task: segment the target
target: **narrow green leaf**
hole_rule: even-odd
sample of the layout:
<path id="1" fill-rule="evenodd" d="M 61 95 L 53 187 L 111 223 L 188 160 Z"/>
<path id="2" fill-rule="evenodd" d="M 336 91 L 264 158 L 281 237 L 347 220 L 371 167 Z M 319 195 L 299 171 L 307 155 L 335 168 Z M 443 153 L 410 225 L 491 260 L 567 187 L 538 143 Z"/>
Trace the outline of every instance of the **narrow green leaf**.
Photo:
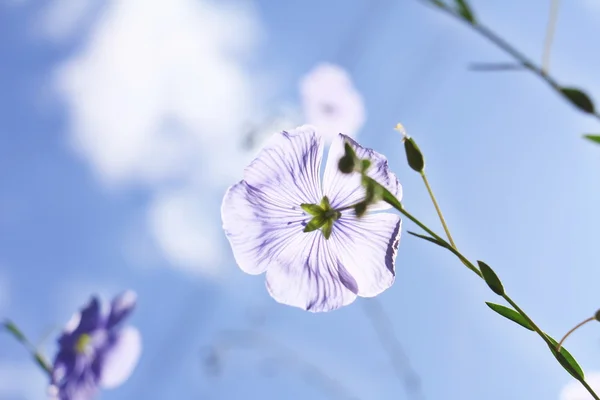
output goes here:
<path id="1" fill-rule="evenodd" d="M 504 317 L 516 323 L 529 330 L 534 331 L 534 330 L 526 319 L 522 315 L 515 311 L 507 307 L 497 304 L 489 302 L 485 303 L 494 311 Z"/>
<path id="2" fill-rule="evenodd" d="M 333 221 L 332 219 L 328 219 L 324 225 L 323 224 L 322 232 L 326 240 L 329 239 L 329 238 L 331 234 L 333 225 Z"/>
<path id="3" fill-rule="evenodd" d="M 568 372 L 576 379 L 580 381 L 584 379 L 584 372 L 575 359 L 564 347 L 561 347 L 560 354 L 556 349 L 558 345 L 558 342 L 548 335 L 546 333 L 546 336 L 553 345 L 549 347 L 555 357 L 563 367 Z"/>
<path id="4" fill-rule="evenodd" d="M 473 13 L 470 7 L 466 1 L 464 0 L 455 0 L 457 12 L 466 20 L 472 23 L 475 23 L 475 18 Z"/>
<path id="5" fill-rule="evenodd" d="M 583 137 L 593 142 L 600 144 L 600 135 L 591 134 L 587 134 Z"/>
<path id="6" fill-rule="evenodd" d="M 447 247 L 443 242 L 441 242 L 434 238 L 428 236 L 415 233 L 416 232 L 407 231 L 407 233 L 408 233 L 419 238 L 429 241 L 435 244 L 444 248 L 448 248 Z"/>
<path id="7" fill-rule="evenodd" d="M 315 204 L 312 204 L 304 203 L 300 205 L 303 210 L 309 214 L 313 216 L 317 216 L 322 215 L 325 211 L 324 209 L 319 206 Z"/>
<path id="8" fill-rule="evenodd" d="M 323 216 L 314 216 L 308 223 L 305 227 L 303 231 L 306 232 L 310 232 L 316 230 L 320 228 L 326 223 L 327 219 Z"/>
<path id="9" fill-rule="evenodd" d="M 500 280 L 494 271 L 485 262 L 477 260 L 480 270 L 485 281 L 493 292 L 501 296 L 504 294 L 504 289 L 502 284 Z"/>
<path id="10" fill-rule="evenodd" d="M 410 167 L 414 170 L 418 172 L 422 172 L 425 166 L 425 162 L 422 154 L 420 150 L 415 141 L 411 138 L 404 138 L 404 144 L 407 160 Z"/>
<path id="11" fill-rule="evenodd" d="M 20 330 L 12 321 L 8 320 L 6 320 L 3 324 L 4 328 L 10 333 L 19 341 L 23 343 L 25 343 L 27 340 L 25 336 Z"/>
<path id="12" fill-rule="evenodd" d="M 573 88 L 564 87 L 560 89 L 562 93 L 571 103 L 584 112 L 589 113 L 595 113 L 595 108 L 593 103 L 589 96 L 579 89 Z"/>
<path id="13" fill-rule="evenodd" d="M 37 353 L 34 354 L 34 359 L 36 362 L 45 372 L 50 373 L 52 372 L 52 368 L 48 362 L 41 354 Z"/>
<path id="14" fill-rule="evenodd" d="M 446 4 L 441 0 L 430 0 L 432 4 L 433 4 L 439 7 L 444 8 L 446 7 Z"/>
<path id="15" fill-rule="evenodd" d="M 380 194 L 382 200 L 384 201 L 399 211 L 403 209 L 402 204 L 391 192 L 379 184 L 371 178 L 366 176 L 362 178 L 365 179 L 370 180 L 374 182 L 375 182 L 375 184 L 379 186 L 378 190 Z"/>

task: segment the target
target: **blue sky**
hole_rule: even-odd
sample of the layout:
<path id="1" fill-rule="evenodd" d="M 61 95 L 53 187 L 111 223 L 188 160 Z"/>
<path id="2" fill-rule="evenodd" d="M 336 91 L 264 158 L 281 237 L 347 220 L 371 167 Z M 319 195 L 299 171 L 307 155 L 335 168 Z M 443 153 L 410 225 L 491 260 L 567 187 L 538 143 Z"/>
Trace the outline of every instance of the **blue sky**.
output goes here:
<path id="1" fill-rule="evenodd" d="M 107 298 L 128 287 L 139 292 L 139 307 L 131 321 L 143 332 L 144 352 L 138 368 L 126 385 L 103 394 L 102 398 L 305 399 L 329 399 L 313 382 L 307 382 L 294 364 L 281 363 L 281 352 L 266 348 L 232 351 L 219 378 L 207 377 L 201 364 L 205 349 L 227 329 L 252 329 L 292 350 L 339 381 L 360 399 L 408 399 L 363 311 L 362 300 L 332 313 L 315 315 L 274 303 L 265 291 L 263 277 L 244 275 L 236 266 L 220 226 L 219 207 L 225 188 L 239 179 L 252 153 L 240 146 L 248 126 L 284 109 L 296 109 L 299 79 L 319 61 L 337 62 L 349 71 L 365 100 L 367 119 L 358 141 L 385 154 L 404 187 L 404 206 L 439 231 L 436 216 L 419 177 L 406 166 L 398 134 L 391 129 L 401 121 L 426 154 L 428 174 L 458 245 L 466 255 L 492 265 L 510 293 L 550 335 L 558 337 L 599 307 L 597 255 L 600 149 L 579 137 L 586 132 L 600 132 L 600 126 L 565 103 L 536 78 L 524 72 L 475 73 L 466 68 L 473 61 L 506 61 L 507 57 L 457 22 L 415 1 L 389 1 L 217 2 L 177 0 L 165 6 L 158 2 L 74 1 L 6 0 L 0 5 L 0 314 L 14 319 L 35 342 L 62 325 L 92 292 Z M 498 300 L 454 258 L 437 248 L 403 234 L 397 260 L 397 283 L 379 297 L 420 381 L 426 399 L 558 399 L 561 388 L 570 381 L 537 337 L 491 313 L 483 302 Z M 600 5 L 592 0 L 562 3 L 550 70 L 562 83 L 586 88 L 592 96 L 600 92 L 597 74 L 600 58 L 593 38 L 599 33 Z M 479 18 L 536 60 L 541 58 L 549 2 L 472 2 Z M 4 334 L 0 338 L 0 399 L 42 399 L 45 388 L 43 376 L 30 365 L 23 350 Z M 567 346 L 587 371 L 600 370 L 600 333 L 592 324 L 570 339 Z M 49 354 L 57 330 L 47 339 Z"/>

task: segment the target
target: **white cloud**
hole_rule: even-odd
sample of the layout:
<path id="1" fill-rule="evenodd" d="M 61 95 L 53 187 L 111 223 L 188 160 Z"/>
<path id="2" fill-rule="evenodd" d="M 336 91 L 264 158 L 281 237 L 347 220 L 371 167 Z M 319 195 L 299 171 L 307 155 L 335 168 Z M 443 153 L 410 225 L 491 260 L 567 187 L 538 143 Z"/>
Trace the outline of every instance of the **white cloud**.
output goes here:
<path id="1" fill-rule="evenodd" d="M 583 386 L 580 382 L 575 380 L 570 382 L 564 387 L 560 393 L 560 400 L 593 400 L 592 396 Z M 595 371 L 586 373 L 585 379 L 587 382 L 595 392 L 600 392 L 600 372 Z"/>
<path id="2" fill-rule="evenodd" d="M 7 399 L 46 400 L 48 383 L 44 374 L 32 361 L 27 363 L 23 362 L 19 363 L 0 363 L 0 391 L 0 399 Z"/>
<path id="3" fill-rule="evenodd" d="M 201 271 L 205 273 L 215 273 L 219 272 L 216 268 L 219 264 L 221 255 L 218 236 L 214 234 L 216 226 L 220 224 L 218 212 L 214 221 L 210 219 L 210 214 L 201 209 L 202 200 L 192 192 L 172 192 L 156 198 L 149 210 L 149 219 L 152 232 L 160 249 L 174 265 L 193 272 Z"/>
<path id="4" fill-rule="evenodd" d="M 565 386 L 562 390 L 560 394 L 560 400 L 593 400 L 593 398 L 586 389 L 582 386 L 580 382 L 573 380 Z M 593 390 L 597 392 L 600 391 L 600 372 L 592 372 L 590 373 L 586 373 L 586 380 Z"/>
<path id="5" fill-rule="evenodd" d="M 244 60 L 257 46 L 261 34 L 255 13 L 244 3 L 219 3 L 206 0 L 174 0 L 167 2 L 139 0 L 121 1 L 113 0 L 107 2 L 89 31 L 89 36 L 81 50 L 58 68 L 54 80 L 57 91 L 67 107 L 70 127 L 70 139 L 75 150 L 88 161 L 97 177 L 108 186 L 142 186 L 148 188 L 155 197 L 147 213 L 151 235 L 169 262 L 188 270 L 211 271 L 223 244 L 214 233 L 217 224 L 210 225 L 212 233 L 207 235 L 207 221 L 218 222 L 218 204 L 209 209 L 201 201 L 222 195 L 227 185 L 240 178 L 242 169 L 251 156 L 241 146 L 249 123 L 259 110 L 261 102 L 260 78 L 245 69 Z M 77 21 L 79 10 L 69 1 L 55 0 L 49 20 L 57 27 L 69 25 L 64 20 Z M 176 180 L 184 190 L 174 192 L 165 187 Z M 190 195 L 190 190 L 200 190 L 202 197 Z"/>

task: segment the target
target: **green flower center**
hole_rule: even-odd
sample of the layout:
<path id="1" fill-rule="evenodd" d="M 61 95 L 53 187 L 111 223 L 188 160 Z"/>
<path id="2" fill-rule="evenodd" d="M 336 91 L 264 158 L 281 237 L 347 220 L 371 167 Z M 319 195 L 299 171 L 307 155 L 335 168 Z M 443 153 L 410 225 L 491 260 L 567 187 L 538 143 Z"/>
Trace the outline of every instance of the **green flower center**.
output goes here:
<path id="1" fill-rule="evenodd" d="M 91 336 L 87 334 L 84 334 L 80 335 L 75 345 L 75 351 L 80 354 L 81 354 L 85 353 L 91 341 Z"/>
<path id="2" fill-rule="evenodd" d="M 325 239 L 329 239 L 332 231 L 333 223 L 341 217 L 341 212 L 331 207 L 329 200 L 325 195 L 320 204 L 320 205 L 304 203 L 300 206 L 305 212 L 313 217 L 307 224 L 304 229 L 304 232 L 311 232 L 318 229 L 321 229 Z"/>

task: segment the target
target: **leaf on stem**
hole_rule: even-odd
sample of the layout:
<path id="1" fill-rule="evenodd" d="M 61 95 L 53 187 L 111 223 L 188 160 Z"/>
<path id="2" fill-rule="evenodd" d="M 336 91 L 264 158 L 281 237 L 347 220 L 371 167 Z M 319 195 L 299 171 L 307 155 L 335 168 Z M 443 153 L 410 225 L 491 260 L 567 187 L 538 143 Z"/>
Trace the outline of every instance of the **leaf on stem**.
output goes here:
<path id="1" fill-rule="evenodd" d="M 572 104 L 584 112 L 592 114 L 596 111 L 593 103 L 589 96 L 579 89 L 566 87 L 561 87 L 561 92 Z"/>
<path id="2" fill-rule="evenodd" d="M 466 1 L 464 0 L 455 0 L 456 8 L 456 10 L 463 18 L 471 23 L 475 23 L 475 18 L 473 13 L 470 7 Z"/>
<path id="3" fill-rule="evenodd" d="M 429 241 L 438 245 L 444 248 L 447 248 L 447 246 L 442 242 L 434 238 L 424 235 L 419 234 L 411 231 L 407 231 L 407 233 L 419 238 Z"/>
<path id="4" fill-rule="evenodd" d="M 485 303 L 494 311 L 504 317 L 514 322 L 531 331 L 534 331 L 533 327 L 529 323 L 522 315 L 515 311 L 507 307 L 497 304 L 489 302 Z"/>
<path id="5" fill-rule="evenodd" d="M 504 295 L 504 289 L 502 284 L 500 280 L 494 271 L 484 262 L 478 260 L 477 262 L 479 266 L 483 278 L 493 292 L 500 296 Z"/>
<path id="6" fill-rule="evenodd" d="M 600 144 L 600 135 L 596 134 L 587 134 L 583 137 L 593 142 Z"/>
<path id="7" fill-rule="evenodd" d="M 27 341 L 25 336 L 20 330 L 12 321 L 8 320 L 5 320 L 3 324 L 4 328 L 10 333 L 19 341 L 23 343 Z"/>
<path id="8" fill-rule="evenodd" d="M 558 345 L 558 342 L 548 335 L 546 333 L 546 336 L 553 345 L 549 347 L 555 357 L 563 367 L 568 372 L 576 379 L 580 381 L 584 380 L 584 372 L 575 359 L 564 347 L 561 347 L 560 354 L 556 349 Z"/>

